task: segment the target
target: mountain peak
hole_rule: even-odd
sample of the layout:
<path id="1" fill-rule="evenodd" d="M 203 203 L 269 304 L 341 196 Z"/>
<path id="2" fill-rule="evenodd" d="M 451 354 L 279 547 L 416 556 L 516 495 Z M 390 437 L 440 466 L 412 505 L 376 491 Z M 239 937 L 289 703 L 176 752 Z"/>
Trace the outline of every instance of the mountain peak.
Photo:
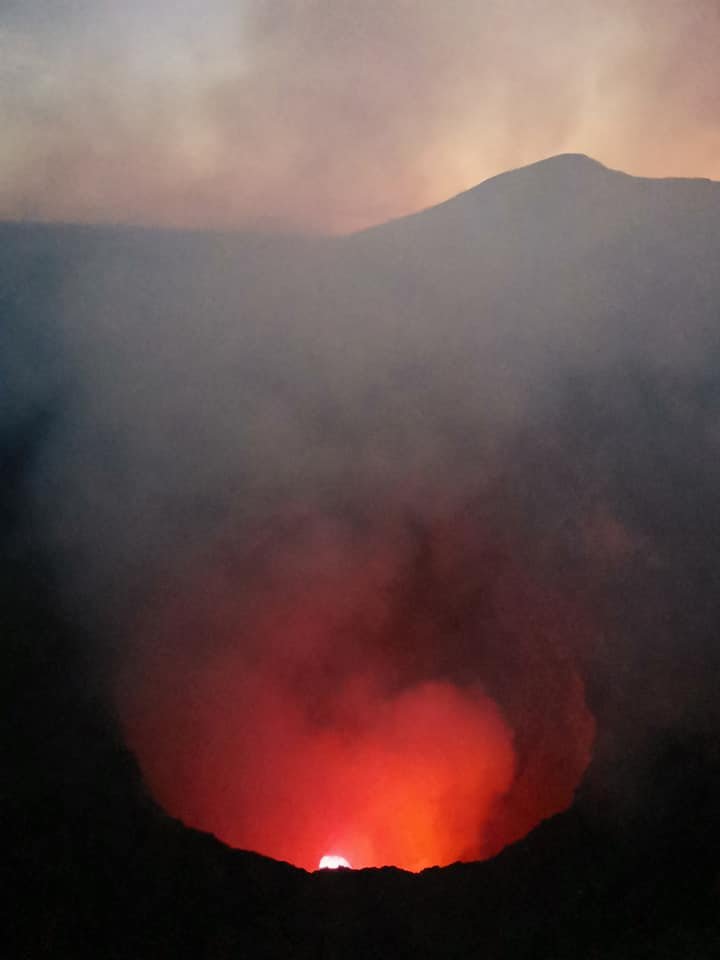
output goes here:
<path id="1" fill-rule="evenodd" d="M 484 187 L 489 184 L 512 186 L 522 183 L 535 184 L 541 182 L 546 185 L 556 185 L 560 187 L 598 179 L 603 176 L 612 175 L 616 173 L 587 155 L 578 153 L 562 153 L 495 175 L 467 192 L 471 193 Z"/>
<path id="2" fill-rule="evenodd" d="M 416 225 L 451 216 L 456 225 L 461 223 L 475 231 L 481 222 L 486 224 L 496 216 L 505 220 L 511 207 L 519 208 L 526 217 L 530 209 L 552 209 L 554 204 L 564 209 L 569 201 L 580 196 L 586 197 L 605 192 L 607 185 L 617 178 L 626 178 L 624 174 L 610 169 L 587 155 L 579 153 L 563 153 L 497 174 L 439 204 L 364 231 L 358 235 L 371 234 L 377 230 L 404 229 L 401 225 Z M 481 206 L 483 221 L 476 219 Z"/>
<path id="3" fill-rule="evenodd" d="M 585 154 L 568 152 L 551 156 L 527 165 L 524 169 L 528 169 L 546 167 L 561 168 L 566 169 L 581 168 L 599 170 L 605 170 L 609 169 L 595 159 Z"/>

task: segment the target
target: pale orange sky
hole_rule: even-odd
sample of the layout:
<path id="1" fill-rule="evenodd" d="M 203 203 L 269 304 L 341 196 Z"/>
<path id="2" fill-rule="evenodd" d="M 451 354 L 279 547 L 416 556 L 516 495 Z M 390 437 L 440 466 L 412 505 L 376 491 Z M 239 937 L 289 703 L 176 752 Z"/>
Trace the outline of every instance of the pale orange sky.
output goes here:
<path id="1" fill-rule="evenodd" d="M 343 231 L 355 229 L 438 202 L 497 173 L 560 152 L 584 152 L 610 166 L 640 175 L 720 177 L 720 3 L 716 0 L 333 0 L 132 0 L 25 0 L 0 6 L 0 218 Z"/>

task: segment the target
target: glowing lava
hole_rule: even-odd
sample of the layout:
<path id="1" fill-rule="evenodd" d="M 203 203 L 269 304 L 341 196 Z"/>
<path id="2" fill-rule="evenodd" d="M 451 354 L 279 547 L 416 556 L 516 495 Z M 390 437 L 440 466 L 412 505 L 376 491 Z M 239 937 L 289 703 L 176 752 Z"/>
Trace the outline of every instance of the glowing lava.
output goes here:
<path id="1" fill-rule="evenodd" d="M 323 856 L 319 862 L 318 869 L 335 869 L 342 868 L 351 869 L 351 865 L 347 860 L 347 859 L 339 855 L 328 854 Z"/>

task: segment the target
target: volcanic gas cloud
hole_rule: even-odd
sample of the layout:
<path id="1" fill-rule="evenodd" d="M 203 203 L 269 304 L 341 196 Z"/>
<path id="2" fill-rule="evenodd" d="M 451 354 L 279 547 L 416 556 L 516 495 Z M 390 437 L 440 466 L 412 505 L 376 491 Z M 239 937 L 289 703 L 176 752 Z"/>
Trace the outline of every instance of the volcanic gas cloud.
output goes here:
<path id="1" fill-rule="evenodd" d="M 308 513 L 288 518 L 222 551 L 146 617 L 122 673 L 117 699 L 127 735 L 156 799 L 172 814 L 230 844 L 314 869 L 327 851 L 347 858 L 354 867 L 391 864 L 411 870 L 491 855 L 569 803 L 589 759 L 595 727 L 571 653 L 582 629 L 577 616 L 531 583 L 505 550 L 463 518 L 427 521 L 404 517 L 378 522 L 361 515 L 325 520 Z"/>

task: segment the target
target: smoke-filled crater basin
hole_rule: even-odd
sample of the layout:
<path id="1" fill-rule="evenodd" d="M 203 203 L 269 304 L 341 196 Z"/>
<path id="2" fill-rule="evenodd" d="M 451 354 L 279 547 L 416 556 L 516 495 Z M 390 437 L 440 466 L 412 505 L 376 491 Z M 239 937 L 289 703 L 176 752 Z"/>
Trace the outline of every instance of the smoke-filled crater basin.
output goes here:
<path id="1" fill-rule="evenodd" d="M 566 600 L 536 583 L 501 539 L 459 517 L 375 519 L 371 516 L 317 517 L 309 509 L 245 533 L 206 559 L 148 607 L 120 672 L 116 699 L 125 733 L 152 794 L 167 812 L 229 844 L 314 870 L 329 853 L 355 868 L 392 865 L 411 871 L 493 856 L 546 818 L 568 807 L 590 759 L 595 729 L 576 655 L 591 635 L 579 612 Z"/>

